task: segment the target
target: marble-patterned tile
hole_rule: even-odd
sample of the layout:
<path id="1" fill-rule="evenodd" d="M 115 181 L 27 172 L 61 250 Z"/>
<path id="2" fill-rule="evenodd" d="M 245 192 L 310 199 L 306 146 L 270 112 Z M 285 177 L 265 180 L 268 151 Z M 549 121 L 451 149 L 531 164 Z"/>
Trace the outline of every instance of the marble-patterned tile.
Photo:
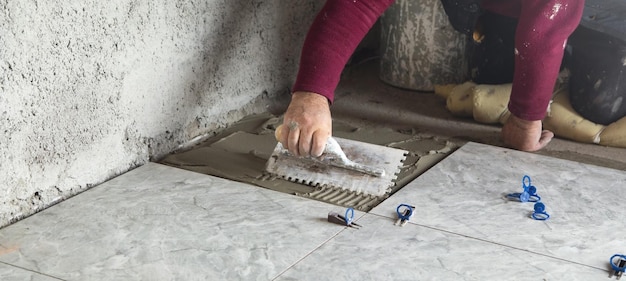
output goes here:
<path id="1" fill-rule="evenodd" d="M 626 213 L 624 209 L 626 194 L 626 172 L 528 153 L 474 143 L 468 143 L 371 211 L 372 213 L 395 218 L 396 206 L 402 203 L 412 204 L 418 208 L 411 222 L 476 238 L 600 268 L 608 267 L 608 260 L 613 254 L 626 252 Z M 535 203 L 508 202 L 503 196 L 509 193 L 522 191 L 522 179 L 524 175 L 529 175 L 551 217 L 545 221 L 536 221 L 530 217 Z"/>
<path id="2" fill-rule="evenodd" d="M 487 242 L 412 224 L 408 224 L 403 227 L 393 225 L 394 219 L 368 214 L 358 220 L 363 227 L 355 231 L 344 231 L 281 275 L 277 280 L 423 280 L 607 280 L 609 272 L 601 268 L 594 268 Z"/>
<path id="3" fill-rule="evenodd" d="M 17 223 L 0 230 L 0 247 L 13 247 L 18 250 L 0 256 L 0 261 L 69 280 L 269 280 L 296 262 L 345 228 L 326 222 L 326 216 L 330 210 L 341 211 L 340 207 L 223 179 L 150 163 L 103 184 Z"/>
<path id="4" fill-rule="evenodd" d="M 0 263 L 0 280 L 5 281 L 23 281 L 27 280 L 34 281 L 57 281 L 62 279 L 55 278 L 30 271 L 2 263 Z"/>

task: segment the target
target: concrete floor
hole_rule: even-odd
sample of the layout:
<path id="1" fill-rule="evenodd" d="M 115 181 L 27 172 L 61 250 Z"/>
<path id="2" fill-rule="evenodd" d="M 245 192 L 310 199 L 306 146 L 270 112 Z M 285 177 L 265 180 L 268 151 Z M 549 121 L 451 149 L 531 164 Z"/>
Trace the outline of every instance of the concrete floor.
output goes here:
<path id="1" fill-rule="evenodd" d="M 368 62 L 346 68 L 340 84 L 337 89 L 335 102 L 331 107 L 333 118 L 345 120 L 351 119 L 371 123 L 393 126 L 446 138 L 461 144 L 470 141 L 497 146 L 505 147 L 500 138 L 500 126 L 480 124 L 471 119 L 463 119 L 452 116 L 445 108 L 445 100 L 431 93 L 419 92 L 401 89 L 383 83 L 378 77 L 378 60 L 372 60 Z M 547 147 L 536 153 L 553 157 L 622 170 L 626 170 L 626 149 L 622 148 L 607 147 L 594 144 L 585 144 L 559 138 L 555 138 Z M 277 113 L 284 109 L 289 97 L 284 97 L 273 110 Z"/>

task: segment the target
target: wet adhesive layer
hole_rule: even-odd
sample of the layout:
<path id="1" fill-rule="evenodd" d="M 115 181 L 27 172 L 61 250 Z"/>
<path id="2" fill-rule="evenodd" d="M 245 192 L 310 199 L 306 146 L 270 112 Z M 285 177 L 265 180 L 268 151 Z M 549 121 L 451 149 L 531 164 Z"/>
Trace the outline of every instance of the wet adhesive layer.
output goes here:
<path id="1" fill-rule="evenodd" d="M 459 147 L 459 143 L 431 136 L 421 135 L 412 131 L 381 127 L 375 125 L 352 122 L 345 120 L 333 120 L 333 135 L 337 137 L 407 150 L 408 154 L 393 187 L 386 194 L 375 196 L 334 188 L 327 188 L 296 183 L 269 175 L 265 170 L 265 166 L 277 143 L 274 137 L 274 130 L 281 123 L 281 119 L 270 114 L 262 114 L 247 117 L 214 137 L 188 150 L 172 154 L 163 159 L 161 163 L 175 167 L 243 182 L 278 191 L 366 211 L 371 209 Z"/>

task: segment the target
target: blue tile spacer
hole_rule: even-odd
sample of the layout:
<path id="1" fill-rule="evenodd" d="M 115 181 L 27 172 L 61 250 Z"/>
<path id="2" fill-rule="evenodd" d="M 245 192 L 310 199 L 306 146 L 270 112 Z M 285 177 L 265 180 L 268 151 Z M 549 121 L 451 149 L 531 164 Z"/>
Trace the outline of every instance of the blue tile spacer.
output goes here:
<path id="1" fill-rule="evenodd" d="M 347 208 L 345 212 L 345 216 L 346 225 L 349 226 L 351 225 L 354 219 L 354 210 L 351 206 L 350 208 Z"/>
<path id="2" fill-rule="evenodd" d="M 543 203 L 539 202 L 536 202 L 534 206 L 534 211 L 532 215 L 531 215 L 533 219 L 538 220 L 546 220 L 550 218 L 550 216 L 545 210 L 545 206 Z"/>
<path id="3" fill-rule="evenodd" d="M 609 260 L 609 262 L 614 271 L 609 275 L 610 279 L 614 274 L 616 276 L 618 280 L 620 279 L 624 272 L 626 272 L 626 255 L 618 254 L 614 254 Z M 617 262 L 618 263 L 614 263 L 615 258 L 619 258 Z"/>
<path id="4" fill-rule="evenodd" d="M 537 193 L 537 188 L 531 184 L 531 179 L 528 175 L 524 175 L 522 180 L 522 184 L 523 192 L 519 193 L 513 193 L 507 194 L 506 198 L 513 200 L 517 200 L 521 202 L 540 202 L 541 198 Z"/>

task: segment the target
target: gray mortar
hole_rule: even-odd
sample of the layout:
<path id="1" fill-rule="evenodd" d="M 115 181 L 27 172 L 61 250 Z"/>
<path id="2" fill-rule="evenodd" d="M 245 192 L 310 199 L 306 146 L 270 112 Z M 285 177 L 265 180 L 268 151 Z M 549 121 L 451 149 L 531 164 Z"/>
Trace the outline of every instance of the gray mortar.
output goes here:
<path id="1" fill-rule="evenodd" d="M 307 29 L 323 1 L 256 1 L 252 0 L 186 1 L 13 1 L 0 1 L 0 136 L 0 227 L 22 218 L 153 159 L 157 159 L 195 138 L 212 135 L 247 115 L 264 111 L 278 95 L 286 93 L 294 78 L 300 48 Z"/>

